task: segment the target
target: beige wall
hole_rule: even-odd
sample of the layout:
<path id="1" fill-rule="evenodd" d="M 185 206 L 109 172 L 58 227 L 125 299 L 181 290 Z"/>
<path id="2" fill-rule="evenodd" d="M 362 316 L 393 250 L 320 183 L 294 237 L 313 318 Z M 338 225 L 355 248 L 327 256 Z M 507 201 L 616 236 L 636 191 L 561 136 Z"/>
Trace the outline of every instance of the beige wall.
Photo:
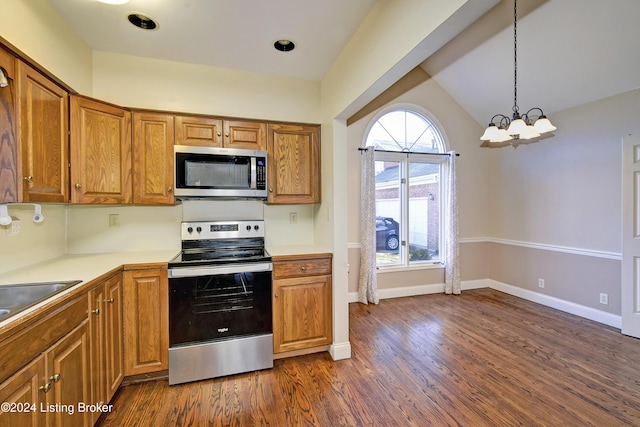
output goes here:
<path id="1" fill-rule="evenodd" d="M 93 55 L 93 92 L 95 97 L 120 105 L 131 107 L 240 117 L 312 123 L 320 123 L 320 82 L 279 77 L 219 68 L 95 51 Z"/>
<path id="2" fill-rule="evenodd" d="M 91 95 L 92 87 L 92 61 L 90 49 L 63 20 L 47 0 L 2 0 L 0 16 L 0 36 L 52 73 L 75 90 L 86 95 Z"/>
<path id="3" fill-rule="evenodd" d="M 22 205 L 11 204 L 8 208 L 9 213 L 15 221 L 19 219 L 21 231 L 17 234 L 8 237 L 6 230 L 11 226 L 0 226 L 0 274 L 9 271 L 61 256 L 66 253 L 66 206 L 53 204 L 41 205 L 42 213 L 45 219 L 40 223 L 34 223 L 32 219 L 34 212 L 34 206 L 26 204 Z"/>

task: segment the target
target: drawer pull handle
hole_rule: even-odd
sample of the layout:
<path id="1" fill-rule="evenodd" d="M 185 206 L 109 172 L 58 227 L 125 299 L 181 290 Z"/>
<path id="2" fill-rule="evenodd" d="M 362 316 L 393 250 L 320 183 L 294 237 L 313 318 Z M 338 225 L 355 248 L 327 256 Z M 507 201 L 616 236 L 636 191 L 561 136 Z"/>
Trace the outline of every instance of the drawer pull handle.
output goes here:
<path id="1" fill-rule="evenodd" d="M 39 390 L 41 390 L 45 393 L 46 393 L 50 390 L 51 386 L 51 383 L 47 383 L 44 385 L 39 387 Z"/>
<path id="2" fill-rule="evenodd" d="M 57 382 L 59 381 L 61 376 L 60 373 L 57 373 L 55 374 L 49 378 L 50 381 Z"/>
<path id="3" fill-rule="evenodd" d="M 95 315 L 99 315 L 100 311 L 100 309 L 98 308 L 94 310 L 92 310 L 93 315 L 94 314 Z"/>
<path id="4" fill-rule="evenodd" d="M 108 303 L 113 304 L 114 302 L 114 298 L 110 298 L 105 301 Z"/>
<path id="5" fill-rule="evenodd" d="M 304 271 L 306 270 L 306 266 L 302 265 L 304 266 L 301 266 L 301 270 Z"/>

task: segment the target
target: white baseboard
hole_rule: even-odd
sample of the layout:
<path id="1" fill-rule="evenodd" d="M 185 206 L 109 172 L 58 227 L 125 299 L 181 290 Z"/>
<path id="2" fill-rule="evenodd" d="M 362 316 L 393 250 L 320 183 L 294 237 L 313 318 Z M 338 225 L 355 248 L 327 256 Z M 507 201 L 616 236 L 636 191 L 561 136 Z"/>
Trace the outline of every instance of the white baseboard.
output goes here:
<path id="1" fill-rule="evenodd" d="M 487 279 L 491 283 L 488 287 L 534 302 L 585 318 L 591 320 L 611 326 L 620 329 L 621 327 L 621 316 L 609 313 L 582 305 L 518 287 L 493 280 Z"/>
<path id="2" fill-rule="evenodd" d="M 334 361 L 338 360 L 349 359 L 351 358 L 351 347 L 350 342 L 344 342 L 342 343 L 333 343 L 329 348 L 329 352 L 331 356 Z"/>
<path id="3" fill-rule="evenodd" d="M 572 314 L 620 329 L 621 327 L 621 316 L 616 315 L 561 299 L 525 289 L 490 279 L 478 279 L 480 280 L 462 281 L 461 286 L 462 290 L 476 289 L 488 287 L 515 296 L 550 307 Z M 422 285 L 378 290 L 378 297 L 382 299 L 411 296 L 439 293 L 444 293 L 444 284 L 431 284 L 429 285 Z M 358 302 L 358 292 L 351 292 L 348 295 L 348 303 Z"/>

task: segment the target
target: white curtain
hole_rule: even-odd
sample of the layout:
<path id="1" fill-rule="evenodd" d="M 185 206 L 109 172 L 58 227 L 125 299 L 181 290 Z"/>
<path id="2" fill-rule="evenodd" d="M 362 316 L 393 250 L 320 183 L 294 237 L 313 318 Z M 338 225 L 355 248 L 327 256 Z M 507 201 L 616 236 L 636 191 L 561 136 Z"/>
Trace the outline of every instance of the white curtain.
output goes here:
<path id="1" fill-rule="evenodd" d="M 375 195 L 375 160 L 374 158 L 375 152 L 372 146 L 367 150 L 362 152 L 361 207 L 361 219 L 360 223 L 361 249 L 360 265 L 358 289 L 358 294 L 359 302 L 366 304 L 370 303 L 378 304 L 379 300 L 377 292 L 376 249 L 375 218 L 376 214 Z"/>
<path id="2" fill-rule="evenodd" d="M 456 154 L 454 150 L 449 153 L 449 162 L 447 170 L 448 188 L 448 193 L 446 198 L 447 208 L 446 210 L 449 218 L 449 225 L 447 230 L 445 230 L 446 248 L 445 271 L 445 294 L 461 294 L 459 259 L 458 224 L 457 189 L 456 170 L 455 164 L 456 162 Z"/>

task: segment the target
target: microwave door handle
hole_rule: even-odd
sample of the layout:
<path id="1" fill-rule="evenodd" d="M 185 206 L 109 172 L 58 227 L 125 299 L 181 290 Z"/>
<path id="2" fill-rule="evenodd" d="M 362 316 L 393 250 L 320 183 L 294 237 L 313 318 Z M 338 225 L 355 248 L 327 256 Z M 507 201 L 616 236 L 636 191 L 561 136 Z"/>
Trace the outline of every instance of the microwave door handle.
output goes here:
<path id="1" fill-rule="evenodd" d="M 251 156 L 250 161 L 250 171 L 251 175 L 250 180 L 250 188 L 252 189 L 256 189 L 257 187 L 257 176 L 256 157 Z"/>

